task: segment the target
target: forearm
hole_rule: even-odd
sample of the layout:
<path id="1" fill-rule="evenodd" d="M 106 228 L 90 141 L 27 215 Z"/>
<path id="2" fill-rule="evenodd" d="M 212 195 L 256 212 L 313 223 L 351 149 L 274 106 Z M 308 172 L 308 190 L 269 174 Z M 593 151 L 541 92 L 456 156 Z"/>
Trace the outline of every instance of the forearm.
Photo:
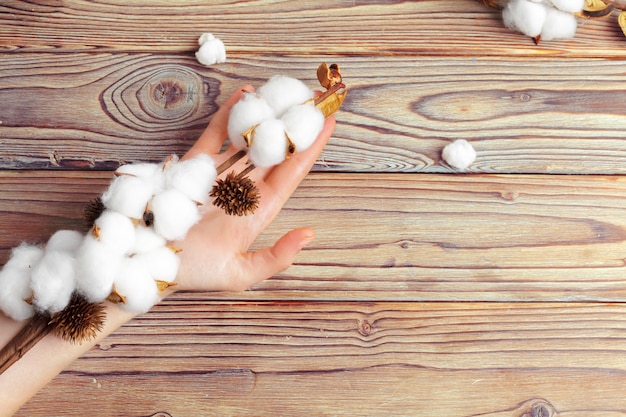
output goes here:
<path id="1" fill-rule="evenodd" d="M 102 330 L 95 339 L 78 344 L 73 344 L 62 340 L 52 333 L 47 335 L 20 359 L 0 375 L 0 402 L 3 406 L 0 410 L 0 416 L 11 416 L 28 400 L 71 363 L 125 323 L 134 318 L 132 313 L 110 303 L 106 303 L 106 320 Z M 27 323 L 14 321 L 0 313 L 0 343 L 3 347 Z"/>

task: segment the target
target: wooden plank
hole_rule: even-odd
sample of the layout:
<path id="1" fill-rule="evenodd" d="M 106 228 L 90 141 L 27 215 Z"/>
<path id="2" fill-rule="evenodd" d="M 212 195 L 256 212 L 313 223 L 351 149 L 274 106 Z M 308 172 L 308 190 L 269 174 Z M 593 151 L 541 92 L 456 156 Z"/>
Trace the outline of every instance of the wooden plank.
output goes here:
<path id="1" fill-rule="evenodd" d="M 437 0 L 404 2 L 392 1 L 318 1 L 313 3 L 302 0 L 275 2 L 242 1 L 238 2 L 186 0 L 151 2 L 148 8 L 144 0 L 97 2 L 67 1 L 59 3 L 6 0 L 0 4 L 0 50 L 21 52 L 62 51 L 147 51 L 190 52 L 197 49 L 197 39 L 202 32 L 213 32 L 223 40 L 231 55 L 246 55 L 271 52 L 277 55 L 315 53 L 319 54 L 398 55 L 416 56 L 433 55 L 491 55 L 624 57 L 623 38 L 614 15 L 604 20 L 590 21 L 581 24 L 576 37 L 569 41 L 542 42 L 538 47 L 528 38 L 505 28 L 499 12 L 472 0 L 444 1 Z"/>
<path id="2" fill-rule="evenodd" d="M 624 257 L 626 250 L 626 177 L 585 176 L 367 174 L 316 173 L 309 176 L 289 201 L 270 229 L 258 239 L 255 248 L 269 245 L 289 229 L 306 225 L 317 229 L 316 240 L 301 253 L 290 269 L 244 294 L 209 294 L 202 297 L 261 299 L 376 300 L 481 300 L 485 301 L 548 300 L 603 300 L 622 301 L 626 299 L 626 279 Z M 23 240 L 34 241 L 45 239 L 57 229 L 81 227 L 82 205 L 105 189 L 110 173 L 36 172 L 2 172 L 0 178 L 0 263 L 7 259 L 9 249 Z"/>
<path id="3" fill-rule="evenodd" d="M 66 416 L 84 416 L 86 409 L 99 410 L 103 415 L 201 416 L 236 415 L 310 415 L 375 416 L 379 415 L 512 416 L 587 416 L 594 413 L 611 417 L 624 416 L 626 400 L 622 394 L 626 376 L 624 341 L 626 306 L 605 304 L 409 303 L 191 303 L 181 300 L 167 300 L 151 312 L 129 323 L 81 358 L 30 401 L 16 416 L 49 416 L 54 403 L 54 412 Z"/>
<path id="4" fill-rule="evenodd" d="M 626 173 L 626 147 L 623 133 L 626 129 L 623 65 L 621 61 L 581 59 L 545 60 L 523 60 L 491 58 L 429 58 L 381 57 L 365 58 L 344 56 L 339 60 L 351 92 L 337 116 L 338 127 L 316 170 L 366 172 L 451 172 L 439 156 L 444 146 L 457 138 L 472 141 L 479 155 L 470 172 L 503 173 L 590 173 L 599 174 Z M 157 161 L 172 153 L 183 153 L 201 133 L 211 115 L 230 93 L 247 83 L 258 86 L 273 75 L 284 74 L 299 78 L 316 87 L 315 69 L 326 56 L 289 57 L 257 56 L 251 59 L 237 59 L 213 69 L 202 68 L 189 55 L 121 54 L 67 54 L 61 63 L 57 54 L 16 54 L 0 63 L 0 101 L 11 104 L 0 111 L 1 169 L 111 169 L 123 161 Z"/>

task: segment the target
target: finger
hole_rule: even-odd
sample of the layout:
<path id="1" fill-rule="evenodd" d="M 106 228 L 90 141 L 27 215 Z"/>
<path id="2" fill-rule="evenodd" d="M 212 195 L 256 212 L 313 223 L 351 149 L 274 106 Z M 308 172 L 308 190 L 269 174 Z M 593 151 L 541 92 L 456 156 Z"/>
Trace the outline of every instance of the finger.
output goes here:
<path id="1" fill-rule="evenodd" d="M 326 119 L 323 129 L 315 141 L 307 150 L 295 154 L 291 158 L 271 169 L 267 174 L 264 181 L 266 185 L 272 189 L 279 197 L 276 202 L 282 206 L 291 195 L 310 170 L 328 142 L 335 128 L 335 120 L 332 116 Z"/>
<path id="2" fill-rule="evenodd" d="M 233 284 L 235 288 L 241 290 L 249 288 L 253 285 L 273 276 L 286 269 L 291 265 L 302 248 L 312 241 L 315 236 L 314 230 L 310 228 L 300 228 L 292 230 L 284 235 L 271 247 L 265 248 L 252 253 L 245 254 L 246 259 L 239 282 Z"/>
<path id="3" fill-rule="evenodd" d="M 254 91 L 253 87 L 249 85 L 245 85 L 230 96 L 224 104 L 220 107 L 211 120 L 207 127 L 190 150 L 186 153 L 185 158 L 190 158 L 200 153 L 215 154 L 219 152 L 224 142 L 228 135 L 227 132 L 228 117 L 233 106 L 242 98 L 245 91 Z"/>

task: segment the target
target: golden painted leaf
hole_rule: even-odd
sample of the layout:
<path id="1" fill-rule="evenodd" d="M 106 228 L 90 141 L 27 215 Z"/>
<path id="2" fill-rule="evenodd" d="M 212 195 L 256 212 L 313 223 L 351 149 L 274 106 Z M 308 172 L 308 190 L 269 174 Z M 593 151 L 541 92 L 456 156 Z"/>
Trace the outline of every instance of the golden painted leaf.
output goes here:
<path id="1" fill-rule="evenodd" d="M 577 15 L 575 16 L 587 19 L 592 18 L 601 18 L 609 16 L 616 7 L 612 4 L 607 5 L 604 1 L 600 0 L 585 0 L 584 6 L 582 11 L 574 14 Z"/>
<path id="2" fill-rule="evenodd" d="M 596 12 L 602 10 L 603 10 L 608 6 L 601 0 L 585 0 L 583 10 L 585 11 L 592 12 Z"/>
<path id="3" fill-rule="evenodd" d="M 625 36 L 626 36 L 626 11 L 622 11 L 619 15 L 618 20 L 618 22 Z"/>

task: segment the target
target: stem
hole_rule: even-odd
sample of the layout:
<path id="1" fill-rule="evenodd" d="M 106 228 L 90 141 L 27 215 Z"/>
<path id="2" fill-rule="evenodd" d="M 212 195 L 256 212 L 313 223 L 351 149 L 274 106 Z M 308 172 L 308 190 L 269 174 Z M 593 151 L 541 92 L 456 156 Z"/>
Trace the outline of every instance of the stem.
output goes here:
<path id="1" fill-rule="evenodd" d="M 244 156 L 246 155 L 246 151 L 244 150 L 240 150 L 225 161 L 216 168 L 217 172 L 218 175 L 223 174 L 222 173 L 233 165 L 238 161 Z"/>
<path id="2" fill-rule="evenodd" d="M 54 326 L 50 325 L 49 317 L 38 314 L 30 320 L 26 326 L 5 346 L 0 351 L 0 375 L 12 365 L 20 359 L 45 336 L 53 330 Z"/>

